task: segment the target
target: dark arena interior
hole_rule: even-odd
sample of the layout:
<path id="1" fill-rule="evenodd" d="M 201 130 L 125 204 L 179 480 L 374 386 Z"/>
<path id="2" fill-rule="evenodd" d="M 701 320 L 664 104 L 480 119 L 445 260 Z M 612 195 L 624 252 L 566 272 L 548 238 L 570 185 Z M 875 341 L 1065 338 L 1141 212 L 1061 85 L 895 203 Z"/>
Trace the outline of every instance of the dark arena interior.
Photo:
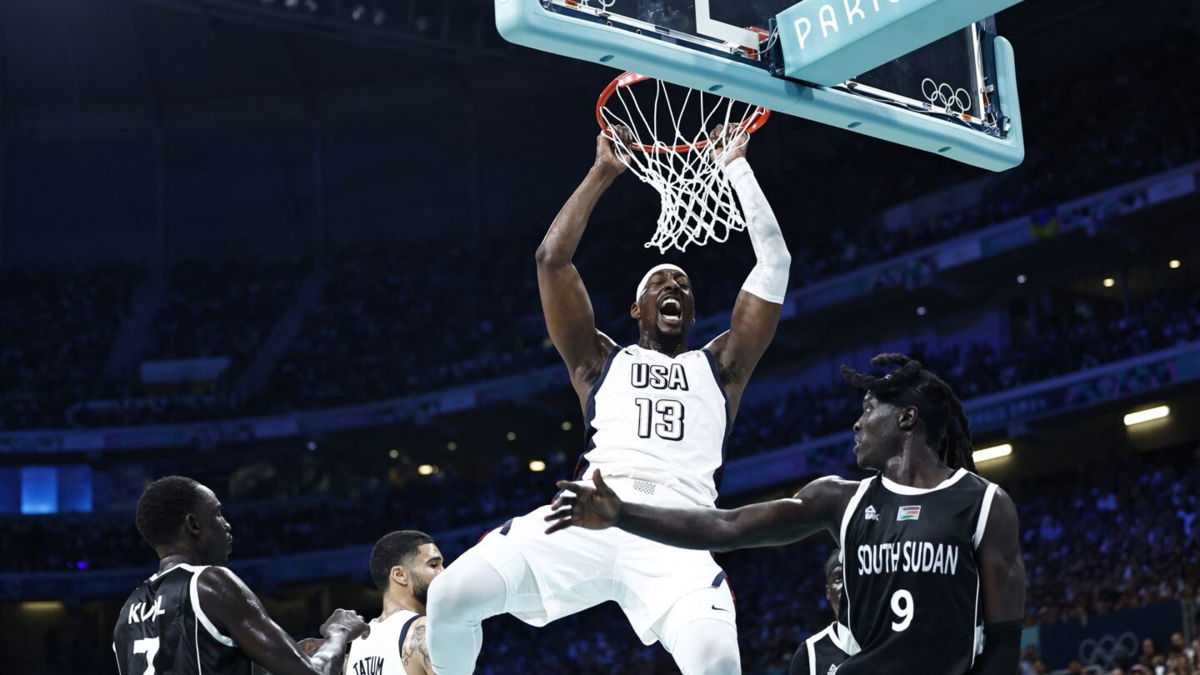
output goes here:
<path id="1" fill-rule="evenodd" d="M 113 638 L 127 596 L 158 569 L 157 555 L 135 528 L 135 509 L 146 485 L 167 475 L 190 476 L 213 490 L 233 531 L 229 565 L 294 641 L 312 637 L 337 607 L 377 617 L 381 600 L 367 565 L 374 542 L 392 530 L 420 529 L 434 537 L 449 566 L 486 533 L 552 500 L 589 444 L 589 419 L 550 336 L 539 295 L 539 241 L 596 156 L 595 98 L 614 70 L 510 44 L 497 33 L 492 0 L 0 0 L 0 638 L 0 675 L 117 675 Z M 790 276 L 778 326 L 727 433 L 718 506 L 724 509 L 788 497 L 819 476 L 867 479 L 852 451 L 863 398 L 838 372 L 843 363 L 866 373 L 876 353 L 906 353 L 944 380 L 964 404 L 980 476 L 999 485 L 1016 506 L 1025 582 L 1018 673 L 1200 674 L 1200 100 L 1200 3 L 1195 1 L 1027 0 L 996 16 L 1016 55 L 1027 154 L 1020 166 L 998 173 L 778 113 L 752 137 L 748 157 L 790 251 Z M 600 201 L 574 257 L 599 328 L 622 346 L 641 340 L 628 305 L 639 277 L 658 262 L 676 263 L 694 276 L 696 349 L 724 331 L 756 255 L 747 235 L 664 255 L 646 246 L 661 206 L 655 193 L 627 172 Z M 823 534 L 795 544 L 714 553 L 735 598 L 741 673 L 785 675 L 795 651 L 833 619 L 822 570 L 835 541 Z M 613 601 L 538 628 L 506 615 L 486 620 L 476 673 L 679 673 L 671 653 L 643 643 Z"/>

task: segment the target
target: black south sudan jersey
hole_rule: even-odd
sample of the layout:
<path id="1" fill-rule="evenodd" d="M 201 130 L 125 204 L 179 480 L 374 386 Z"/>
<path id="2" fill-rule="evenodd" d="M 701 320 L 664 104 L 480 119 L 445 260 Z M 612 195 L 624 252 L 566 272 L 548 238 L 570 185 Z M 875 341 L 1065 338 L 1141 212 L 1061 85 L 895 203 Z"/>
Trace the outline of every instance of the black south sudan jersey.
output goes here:
<path id="1" fill-rule="evenodd" d="M 851 655 L 838 669 L 839 675 L 910 675 L 962 675 L 969 670 L 982 646 L 982 610 L 975 552 L 981 541 L 997 485 L 961 468 L 935 488 L 919 489 L 898 484 L 879 475 L 863 481 L 848 506 L 840 526 L 844 581 L 842 615 L 849 629 L 847 651 Z"/>
<path id="2" fill-rule="evenodd" d="M 198 576 L 206 567 L 180 564 L 149 578 L 131 594 L 118 617 L 113 636 L 119 675 L 251 675 L 252 664 L 231 639 L 221 634 L 204 613 L 199 604 L 197 585 Z"/>
<path id="3" fill-rule="evenodd" d="M 837 672 L 839 667 L 848 657 L 844 647 L 848 637 L 848 628 L 835 622 L 823 630 L 807 639 L 800 647 L 794 655 L 789 670 L 789 675 L 832 675 Z"/>

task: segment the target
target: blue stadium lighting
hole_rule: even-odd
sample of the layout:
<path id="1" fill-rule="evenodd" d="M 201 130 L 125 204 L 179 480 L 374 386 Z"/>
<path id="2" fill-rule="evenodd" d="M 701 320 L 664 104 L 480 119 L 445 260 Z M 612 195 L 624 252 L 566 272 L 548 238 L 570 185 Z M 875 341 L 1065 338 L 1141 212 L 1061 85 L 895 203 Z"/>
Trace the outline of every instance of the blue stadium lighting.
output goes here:
<path id="1" fill-rule="evenodd" d="M 21 513 L 26 515 L 37 514 L 51 514 L 58 512 L 58 474 L 57 467 L 51 466 L 26 466 L 21 469 Z"/>
<path id="2" fill-rule="evenodd" d="M 1024 284 L 1026 283 L 1028 279 L 1026 275 L 1024 274 L 1019 274 L 1016 279 L 1018 284 Z"/>

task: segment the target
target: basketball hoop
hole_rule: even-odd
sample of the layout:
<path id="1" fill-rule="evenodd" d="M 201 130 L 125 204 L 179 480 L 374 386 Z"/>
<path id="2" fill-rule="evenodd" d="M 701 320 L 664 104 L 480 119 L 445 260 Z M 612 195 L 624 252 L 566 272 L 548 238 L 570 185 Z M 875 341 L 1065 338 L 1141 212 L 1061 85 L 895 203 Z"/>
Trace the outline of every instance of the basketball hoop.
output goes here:
<path id="1" fill-rule="evenodd" d="M 724 242 L 732 232 L 746 229 L 744 218 L 731 185 L 722 170 L 727 153 L 745 143 L 749 134 L 759 129 L 770 116 L 769 110 L 713 94 L 672 85 L 627 71 L 614 79 L 601 93 L 596 106 L 596 118 L 604 134 L 614 141 L 615 154 L 639 179 L 653 187 L 660 195 L 661 209 L 654 237 L 644 245 L 657 247 L 664 254 L 671 246 L 683 251 L 691 244 L 703 245 L 711 241 Z M 740 128 L 728 145 L 719 151 L 710 134 L 716 126 Z M 627 128 L 632 138 L 628 146 L 616 141 L 615 128 Z"/>

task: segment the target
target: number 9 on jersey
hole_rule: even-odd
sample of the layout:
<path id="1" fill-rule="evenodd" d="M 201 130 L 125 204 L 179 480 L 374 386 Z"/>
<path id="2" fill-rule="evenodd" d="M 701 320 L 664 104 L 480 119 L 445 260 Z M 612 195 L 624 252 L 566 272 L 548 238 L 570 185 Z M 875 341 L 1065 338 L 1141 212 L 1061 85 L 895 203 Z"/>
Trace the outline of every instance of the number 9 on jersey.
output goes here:
<path id="1" fill-rule="evenodd" d="M 891 609 L 895 613 L 899 620 L 892 622 L 891 626 L 894 632 L 899 632 L 906 630 L 912 622 L 914 610 L 914 603 L 912 594 L 908 590 L 900 589 L 893 593 L 890 603 Z"/>

